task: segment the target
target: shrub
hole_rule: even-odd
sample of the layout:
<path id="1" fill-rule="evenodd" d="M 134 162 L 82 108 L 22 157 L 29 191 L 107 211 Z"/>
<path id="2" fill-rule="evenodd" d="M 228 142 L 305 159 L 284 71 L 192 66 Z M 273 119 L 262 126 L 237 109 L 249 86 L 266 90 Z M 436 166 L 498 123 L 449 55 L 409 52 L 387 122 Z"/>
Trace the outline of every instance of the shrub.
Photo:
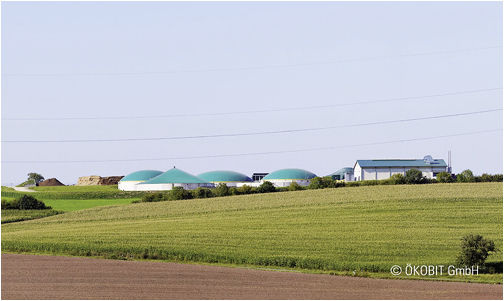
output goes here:
<path id="1" fill-rule="evenodd" d="M 231 194 L 229 190 L 229 187 L 224 183 L 220 183 L 214 190 L 215 197 L 216 196 L 220 197 L 223 196 L 227 196 Z"/>
<path id="2" fill-rule="evenodd" d="M 255 189 L 253 187 L 246 185 L 244 185 L 242 186 L 237 189 L 239 194 L 250 194 L 255 193 Z"/>
<path id="3" fill-rule="evenodd" d="M 387 183 L 392 185 L 405 184 L 406 182 L 406 181 L 405 177 L 401 174 L 394 174 L 388 179 Z"/>
<path id="4" fill-rule="evenodd" d="M 364 181 L 360 181 L 360 186 L 371 186 L 380 185 L 384 184 L 387 180 L 362 180 Z"/>
<path id="5" fill-rule="evenodd" d="M 441 172 L 437 174 L 436 177 L 437 182 L 442 183 L 449 183 L 453 182 L 453 180 L 450 173 L 446 172 Z"/>
<path id="6" fill-rule="evenodd" d="M 209 198 L 213 197 L 213 194 L 211 190 L 207 188 L 199 187 L 197 189 L 193 190 L 193 192 L 192 193 L 194 198 Z"/>
<path id="7" fill-rule="evenodd" d="M 189 191 L 186 190 L 182 187 L 174 187 L 168 194 L 168 199 L 171 200 L 180 200 L 191 199 L 193 198 L 193 194 Z"/>
<path id="8" fill-rule="evenodd" d="M 30 210 L 34 210 L 53 209 L 49 206 L 46 206 L 43 202 L 38 200 L 34 197 L 30 195 L 23 195 L 23 196 L 14 200 L 10 202 L 6 201 L 7 200 L 2 200 L 1 205 L 1 209 L 9 209 Z"/>
<path id="9" fill-rule="evenodd" d="M 288 190 L 291 191 L 304 190 L 304 187 L 300 186 L 297 182 L 293 182 L 288 186 Z"/>
<path id="10" fill-rule="evenodd" d="M 417 169 L 411 169 L 407 171 L 405 175 L 405 180 L 406 184 L 422 184 L 427 182 L 425 177 L 423 176 L 421 171 Z"/>
<path id="11" fill-rule="evenodd" d="M 161 201 L 166 200 L 166 195 L 162 193 L 149 193 L 143 196 L 141 201 L 144 202 L 157 202 Z"/>
<path id="12" fill-rule="evenodd" d="M 332 177 L 315 177 L 310 180 L 310 184 L 308 185 L 308 189 L 317 189 L 330 188 L 334 188 L 336 187 L 336 183 L 335 180 L 332 179 Z"/>
<path id="13" fill-rule="evenodd" d="M 264 193 L 275 192 L 276 190 L 275 186 L 270 182 L 269 181 L 265 181 L 257 188 L 257 192 L 262 193 Z"/>
<path id="14" fill-rule="evenodd" d="M 19 209 L 17 202 L 13 201 L 1 200 L 1 209 Z"/>
<path id="15" fill-rule="evenodd" d="M 493 241 L 485 239 L 480 235 L 474 235 L 470 234 L 463 237 L 461 244 L 461 250 L 457 258 L 457 264 L 460 266 L 483 266 L 483 265 L 489 254 L 496 251 L 495 244 Z"/>
<path id="16" fill-rule="evenodd" d="M 467 169 L 461 172 L 461 173 L 457 175 L 457 182 L 467 183 L 468 182 L 474 182 L 474 176 L 471 170 Z"/>
<path id="17" fill-rule="evenodd" d="M 359 181 L 354 181 L 350 182 L 346 182 L 345 185 L 347 187 L 356 187 L 361 186 L 361 182 Z"/>
<path id="18" fill-rule="evenodd" d="M 229 190 L 230 195 L 240 195 L 240 192 L 239 192 L 237 187 L 230 187 Z"/>
<path id="19" fill-rule="evenodd" d="M 492 176 L 492 182 L 503 182 L 503 175 L 501 174 L 496 174 Z"/>

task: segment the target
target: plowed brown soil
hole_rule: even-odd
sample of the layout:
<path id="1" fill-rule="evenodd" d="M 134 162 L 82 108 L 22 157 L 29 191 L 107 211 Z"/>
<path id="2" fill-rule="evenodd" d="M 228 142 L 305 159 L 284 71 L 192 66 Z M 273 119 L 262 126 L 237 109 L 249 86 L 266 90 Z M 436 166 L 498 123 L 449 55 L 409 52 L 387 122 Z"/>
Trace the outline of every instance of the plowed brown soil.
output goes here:
<path id="1" fill-rule="evenodd" d="M 502 285 L 406 280 L 392 280 L 268 271 L 198 265 L 157 262 L 143 262 L 50 256 L 2 254 L 2 299 L 502 299 Z"/>

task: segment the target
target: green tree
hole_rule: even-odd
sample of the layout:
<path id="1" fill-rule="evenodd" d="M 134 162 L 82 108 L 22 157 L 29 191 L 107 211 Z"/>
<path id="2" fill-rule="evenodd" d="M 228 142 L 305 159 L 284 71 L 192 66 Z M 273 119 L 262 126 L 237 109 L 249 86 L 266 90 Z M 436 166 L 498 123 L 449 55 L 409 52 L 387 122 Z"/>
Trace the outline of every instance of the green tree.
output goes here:
<path id="1" fill-rule="evenodd" d="M 423 176 L 421 171 L 417 169 L 411 169 L 407 171 L 405 175 L 405 183 L 408 184 L 422 184 L 426 182 L 426 178 Z"/>
<path id="2" fill-rule="evenodd" d="M 193 197 L 196 198 L 209 198 L 213 197 L 213 194 L 211 190 L 207 188 L 199 187 L 197 189 L 193 190 Z"/>
<path id="3" fill-rule="evenodd" d="M 177 200 L 192 199 L 193 197 L 192 193 L 191 192 L 186 190 L 182 187 L 175 187 L 168 193 L 169 200 Z"/>
<path id="4" fill-rule="evenodd" d="M 461 172 L 461 173 L 457 175 L 457 182 L 467 183 L 470 182 L 474 182 L 474 176 L 472 171 L 468 169 L 465 170 Z"/>
<path id="5" fill-rule="evenodd" d="M 492 182 L 493 178 L 492 175 L 491 175 L 484 173 L 483 173 L 480 178 L 481 182 Z"/>
<path id="6" fill-rule="evenodd" d="M 308 189 L 318 189 L 329 188 L 333 188 L 337 187 L 336 183 L 337 182 L 331 178 L 333 177 L 315 177 L 310 180 L 310 184 L 308 185 Z"/>
<path id="7" fill-rule="evenodd" d="M 162 201 L 167 199 L 166 195 L 162 193 L 148 193 L 144 195 L 143 196 L 141 201 L 144 202 L 157 202 Z"/>
<path id="8" fill-rule="evenodd" d="M 275 192 L 276 190 L 275 186 L 270 182 L 268 181 L 264 181 L 257 189 L 258 192 L 260 193 L 264 193 Z"/>
<path id="9" fill-rule="evenodd" d="M 253 187 L 246 185 L 244 185 L 242 186 L 237 189 L 239 194 L 243 194 L 243 195 L 247 194 L 251 194 L 255 192 L 254 191 Z"/>
<path id="10" fill-rule="evenodd" d="M 405 177 L 401 174 L 397 173 L 399 174 L 393 174 L 388 180 L 389 183 L 393 185 L 404 184 L 406 183 Z"/>
<path id="11" fill-rule="evenodd" d="M 40 174 L 31 172 L 33 173 L 27 173 L 28 177 L 27 181 L 34 181 L 36 185 L 37 184 L 44 180 L 44 177 Z"/>
<path id="12" fill-rule="evenodd" d="M 215 197 L 216 196 L 220 197 L 223 196 L 227 196 L 231 195 L 229 188 L 225 183 L 220 183 L 214 190 Z"/>
<path id="13" fill-rule="evenodd" d="M 291 191 L 303 190 L 305 189 L 296 182 L 292 182 L 288 187 L 288 190 Z"/>
<path id="14" fill-rule="evenodd" d="M 437 181 L 440 183 L 449 183 L 453 182 L 453 180 L 450 173 L 446 172 L 441 172 L 436 175 L 436 176 Z"/>
<path id="15" fill-rule="evenodd" d="M 480 235 L 475 235 L 471 234 L 463 237 L 461 244 L 461 250 L 457 258 L 457 264 L 460 266 L 482 266 L 487 258 L 491 253 L 496 251 L 495 244 L 492 240 L 488 240 L 484 238 Z"/>

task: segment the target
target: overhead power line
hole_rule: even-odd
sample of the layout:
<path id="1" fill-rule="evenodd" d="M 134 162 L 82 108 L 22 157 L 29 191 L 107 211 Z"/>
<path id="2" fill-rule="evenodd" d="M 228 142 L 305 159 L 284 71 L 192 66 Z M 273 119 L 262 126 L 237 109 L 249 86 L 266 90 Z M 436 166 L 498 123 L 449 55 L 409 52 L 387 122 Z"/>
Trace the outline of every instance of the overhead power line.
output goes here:
<path id="1" fill-rule="evenodd" d="M 393 120 L 351 124 L 334 126 L 293 129 L 270 131 L 239 133 L 231 133 L 206 135 L 184 136 L 161 137 L 139 138 L 100 139 L 80 139 L 58 140 L 4 140 L 3 143 L 72 143 L 95 142 L 116 142 L 139 141 L 173 140 L 197 139 L 229 137 L 248 136 L 262 135 L 294 133 L 327 130 L 333 129 L 366 126 L 400 123 L 416 121 L 438 119 L 456 117 L 473 115 L 501 111 L 504 109 L 498 108 L 497 109 L 493 109 L 469 112 L 431 116 L 414 118 Z"/>
<path id="2" fill-rule="evenodd" d="M 182 156 L 159 158 L 120 159 L 100 160 L 69 160 L 65 161 L 61 160 L 57 161 L 2 161 L 2 163 L 52 163 L 50 164 L 59 163 L 94 163 L 117 162 L 130 162 L 153 161 L 180 160 L 197 159 L 202 159 L 226 157 L 239 157 L 246 156 L 267 155 L 291 153 L 307 152 L 318 151 L 331 150 L 343 148 L 361 147 L 379 145 L 410 142 L 431 140 L 454 137 L 474 135 L 502 131 L 502 129 L 489 129 L 491 130 L 486 130 L 444 135 L 425 137 L 393 140 L 377 142 L 345 145 L 311 148 L 291 150 L 260 152 L 225 154 L 190 156 Z"/>
<path id="3" fill-rule="evenodd" d="M 399 58 L 448 54 L 470 52 L 502 48 L 502 46 L 489 46 L 491 47 L 469 48 L 463 49 L 445 50 L 404 54 L 378 56 L 354 58 L 350 58 L 328 61 L 321 61 L 301 63 L 281 64 L 274 64 L 254 66 L 225 67 L 215 68 L 187 69 L 176 70 L 156 71 L 130 72 L 84 72 L 80 73 L 76 72 L 49 73 L 6 73 L 2 76 L 13 77 L 57 77 L 80 76 L 135 76 L 158 75 L 162 75 L 182 73 L 220 72 L 233 71 L 261 70 L 266 69 L 290 68 L 322 65 L 326 65 L 342 63 L 384 59 Z"/>
<path id="4" fill-rule="evenodd" d="M 64 121 L 87 120 L 119 120 L 123 119 L 127 120 L 138 119 L 151 119 L 174 118 L 204 117 L 207 116 L 219 116 L 245 114 L 254 114 L 276 112 L 298 111 L 322 109 L 326 109 L 340 107 L 344 107 L 368 104 L 390 102 L 401 101 L 418 100 L 430 98 L 480 93 L 501 90 L 503 89 L 499 87 L 489 88 L 447 92 L 443 93 L 404 97 L 375 99 L 325 105 L 305 106 L 270 109 L 226 112 L 202 113 L 189 113 L 157 115 L 131 116 L 101 116 L 73 117 L 51 117 L 29 118 L 4 118 L 3 121 Z"/>

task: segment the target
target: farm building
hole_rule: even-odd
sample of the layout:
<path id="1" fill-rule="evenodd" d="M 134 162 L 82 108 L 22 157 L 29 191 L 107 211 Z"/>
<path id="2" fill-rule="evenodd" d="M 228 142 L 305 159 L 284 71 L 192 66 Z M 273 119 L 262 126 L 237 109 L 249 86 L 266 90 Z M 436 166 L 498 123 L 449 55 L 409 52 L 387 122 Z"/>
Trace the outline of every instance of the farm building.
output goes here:
<path id="1" fill-rule="evenodd" d="M 129 174 L 122 178 L 118 183 L 118 188 L 119 190 L 128 191 L 135 191 L 136 189 L 135 185 L 139 183 L 141 183 L 151 179 L 163 173 L 162 171 L 154 170 L 141 170 Z"/>
<path id="2" fill-rule="evenodd" d="M 338 180 L 353 181 L 354 169 L 351 167 L 344 167 L 346 168 L 342 168 L 333 173 L 329 175 L 328 176 L 332 178 L 334 180 Z"/>
<path id="3" fill-rule="evenodd" d="M 229 187 L 236 187 L 238 183 L 243 183 L 252 182 L 251 178 L 243 174 L 237 172 L 231 171 L 222 171 L 212 171 L 203 173 L 198 175 L 198 177 L 210 183 L 217 185 L 221 183 L 225 184 Z"/>
<path id="4" fill-rule="evenodd" d="M 262 179 L 262 182 L 267 181 L 271 182 L 273 184 L 277 187 L 284 187 L 289 186 L 293 182 L 295 182 L 302 186 L 307 186 L 312 178 L 317 176 L 311 172 L 301 169 L 281 169 L 270 173 Z"/>
<path id="5" fill-rule="evenodd" d="M 434 159 L 430 156 L 426 156 L 422 159 L 397 159 L 375 160 L 357 160 L 354 166 L 354 178 L 356 181 L 365 180 L 380 180 L 389 178 L 394 174 L 400 174 L 405 175 L 406 171 L 413 169 L 419 169 L 426 178 L 433 178 L 440 172 L 447 172 L 447 165 L 443 159 Z"/>
<path id="6" fill-rule="evenodd" d="M 170 190 L 176 187 L 181 187 L 187 190 L 191 190 L 200 187 L 206 187 L 210 188 L 214 186 L 214 185 L 206 181 L 179 169 L 174 168 L 167 171 L 149 180 L 135 185 L 135 190 L 140 191 L 153 191 Z"/>

